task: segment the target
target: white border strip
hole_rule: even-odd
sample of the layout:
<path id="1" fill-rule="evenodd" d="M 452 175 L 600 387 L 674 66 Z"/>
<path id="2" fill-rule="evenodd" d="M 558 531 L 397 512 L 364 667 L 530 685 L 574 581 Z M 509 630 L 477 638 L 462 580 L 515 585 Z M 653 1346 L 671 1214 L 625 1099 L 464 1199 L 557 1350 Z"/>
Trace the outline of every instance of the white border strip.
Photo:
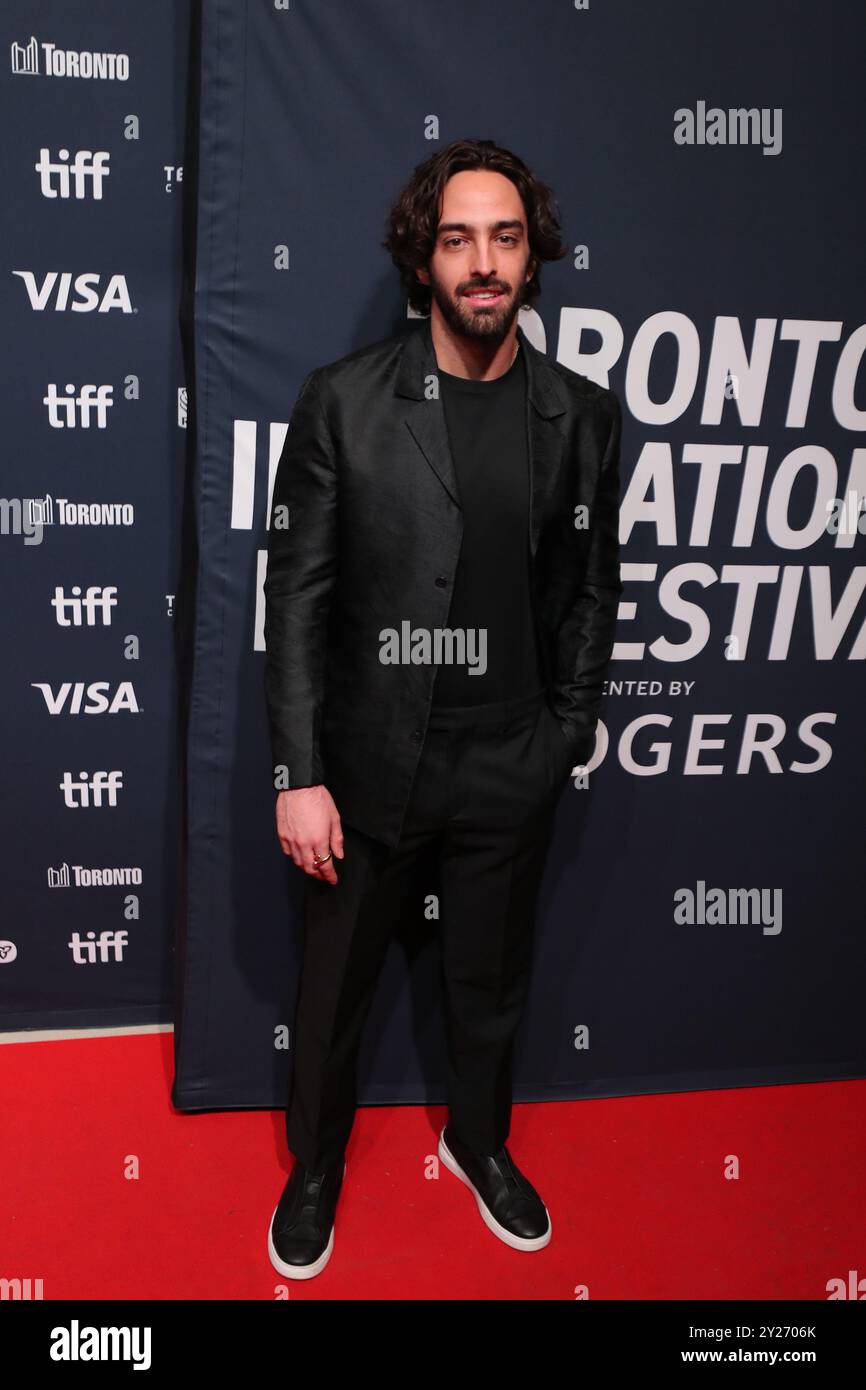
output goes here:
<path id="1" fill-rule="evenodd" d="M 170 1023 L 159 1025 L 136 1025 L 111 1028 L 107 1027 L 97 1028 L 33 1030 L 24 1030 L 16 1032 L 0 1032 L 0 1044 L 39 1042 L 136 1035 L 174 1032 L 174 1025 Z"/>

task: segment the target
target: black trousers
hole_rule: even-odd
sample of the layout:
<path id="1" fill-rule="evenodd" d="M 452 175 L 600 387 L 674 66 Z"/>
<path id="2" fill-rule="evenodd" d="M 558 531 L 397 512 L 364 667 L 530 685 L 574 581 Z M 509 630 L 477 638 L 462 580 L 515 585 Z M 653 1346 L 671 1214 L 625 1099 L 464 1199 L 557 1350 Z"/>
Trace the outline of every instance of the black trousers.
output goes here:
<path id="1" fill-rule="evenodd" d="M 305 878 L 305 939 L 296 1010 L 286 1121 L 288 1148 L 313 1172 L 343 1158 L 356 1111 L 356 1067 L 361 1036 L 391 937 L 407 910 L 420 910 L 417 872 L 422 855 L 433 853 L 438 866 L 439 912 L 446 1018 L 449 1123 L 463 1143 L 477 1153 L 493 1153 L 507 1141 L 511 1118 L 513 1046 L 528 992 L 537 901 L 556 805 L 571 768 L 568 744 L 543 690 L 520 700 L 432 712 L 398 845 L 393 849 L 344 824 L 344 859 L 335 859 L 338 885 Z"/>

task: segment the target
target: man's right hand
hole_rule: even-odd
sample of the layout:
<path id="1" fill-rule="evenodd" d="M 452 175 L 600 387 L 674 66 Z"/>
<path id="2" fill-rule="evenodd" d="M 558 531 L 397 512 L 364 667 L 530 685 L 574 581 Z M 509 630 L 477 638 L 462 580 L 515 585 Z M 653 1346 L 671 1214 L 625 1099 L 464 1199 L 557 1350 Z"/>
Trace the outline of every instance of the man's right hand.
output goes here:
<path id="1" fill-rule="evenodd" d="M 276 803 L 276 826 L 278 838 L 283 852 L 291 857 L 295 864 L 313 877 L 334 884 L 338 882 L 334 867 L 335 858 L 344 858 L 343 836 L 340 817 L 333 799 L 324 784 L 310 787 L 284 790 L 278 793 Z M 331 850 L 331 858 L 317 868 L 314 862 L 314 855 L 325 856 Z"/>

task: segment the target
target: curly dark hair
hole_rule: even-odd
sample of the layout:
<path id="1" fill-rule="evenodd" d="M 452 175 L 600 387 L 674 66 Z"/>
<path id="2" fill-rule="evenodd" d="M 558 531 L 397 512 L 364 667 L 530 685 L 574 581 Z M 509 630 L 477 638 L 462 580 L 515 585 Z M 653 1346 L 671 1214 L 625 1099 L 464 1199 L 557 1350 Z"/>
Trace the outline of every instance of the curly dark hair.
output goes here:
<path id="1" fill-rule="evenodd" d="M 419 314 L 430 314 L 432 290 L 417 279 L 416 269 L 427 266 L 435 246 L 441 200 L 445 184 L 452 175 L 465 170 L 484 169 L 499 173 L 510 179 L 518 189 L 525 209 L 531 254 L 536 260 L 536 269 L 531 279 L 521 288 L 520 306 L 531 303 L 540 295 L 539 262 L 561 259 L 570 249 L 562 240 L 557 206 L 552 189 L 535 175 L 517 155 L 489 140 L 456 140 L 415 167 L 410 179 L 393 204 L 386 219 L 386 236 L 381 244 L 397 267 L 412 309 Z"/>

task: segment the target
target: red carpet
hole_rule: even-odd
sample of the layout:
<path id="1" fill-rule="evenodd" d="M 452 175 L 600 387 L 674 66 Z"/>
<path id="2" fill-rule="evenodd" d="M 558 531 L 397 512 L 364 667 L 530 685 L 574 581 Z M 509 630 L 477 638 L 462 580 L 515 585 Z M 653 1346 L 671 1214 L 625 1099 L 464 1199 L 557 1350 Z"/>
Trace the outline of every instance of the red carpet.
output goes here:
<path id="1" fill-rule="evenodd" d="M 172 1038 L 167 1034 L 3 1045 L 3 1200 L 0 1206 L 0 1277 L 43 1278 L 43 1298 L 273 1299 L 287 1286 L 291 1299 L 572 1299 L 582 1285 L 593 1299 L 826 1299 L 826 1281 L 863 1269 L 864 1081 L 515 1106 L 509 1149 L 546 1200 L 554 1229 L 551 1243 L 537 1254 L 512 1251 L 482 1224 L 472 1194 L 444 1167 L 430 1179 L 444 1107 L 361 1108 L 352 1134 L 331 1262 L 318 1278 L 286 1284 L 268 1262 L 267 1225 L 291 1165 L 280 1110 L 181 1115 L 171 1108 Z M 739 1161 L 739 1180 L 724 1177 L 731 1154 Z M 138 1178 L 124 1176 L 137 1160 Z"/>

